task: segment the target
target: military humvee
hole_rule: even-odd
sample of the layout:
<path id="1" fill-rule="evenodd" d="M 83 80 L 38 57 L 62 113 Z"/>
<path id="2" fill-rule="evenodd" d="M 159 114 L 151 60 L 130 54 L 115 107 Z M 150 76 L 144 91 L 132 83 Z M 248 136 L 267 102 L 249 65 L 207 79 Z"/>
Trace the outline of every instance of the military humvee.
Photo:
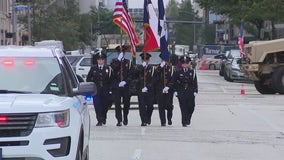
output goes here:
<path id="1" fill-rule="evenodd" d="M 246 57 L 242 59 L 239 63 L 240 64 L 240 68 L 245 74 L 248 78 L 254 82 L 256 90 L 262 94 L 276 94 L 274 93 L 284 94 L 284 38 L 280 39 L 265 41 L 253 41 L 245 45 L 245 49 Z"/>

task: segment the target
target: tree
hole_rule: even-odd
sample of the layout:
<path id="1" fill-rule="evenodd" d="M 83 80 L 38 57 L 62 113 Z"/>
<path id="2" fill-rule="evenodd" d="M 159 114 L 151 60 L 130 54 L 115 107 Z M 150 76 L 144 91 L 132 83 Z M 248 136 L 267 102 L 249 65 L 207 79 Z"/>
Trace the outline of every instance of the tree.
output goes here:
<path id="1" fill-rule="evenodd" d="M 179 9 L 178 4 L 175 0 L 170 0 L 167 5 L 166 10 L 166 15 L 168 20 L 175 20 L 178 16 L 179 14 L 178 13 Z"/>
<path id="2" fill-rule="evenodd" d="M 91 19 L 93 26 L 93 30 L 94 32 L 98 32 L 101 34 L 118 34 L 120 33 L 119 29 L 113 22 L 113 11 L 111 11 L 105 8 L 100 8 L 92 7 L 90 13 Z"/>
<path id="3" fill-rule="evenodd" d="M 274 24 L 279 22 L 283 22 L 284 4 L 283 0 L 249 0 L 251 1 L 243 0 L 234 1 L 230 0 L 217 0 L 213 1 L 205 0 L 195 0 L 204 8 L 209 7 L 209 9 L 217 14 L 228 16 L 233 24 L 239 25 L 242 19 L 245 23 L 245 29 L 248 25 L 252 33 L 259 39 L 261 38 L 261 30 L 263 27 L 263 23 L 267 20 L 272 22 L 273 40 L 275 37 L 275 28 Z M 250 26 L 254 26 L 256 31 L 253 31 L 253 27 Z"/>
<path id="4" fill-rule="evenodd" d="M 78 6 L 75 5 L 74 0 L 67 0 L 67 4 L 66 7 L 53 4 L 50 5 L 48 1 L 44 0 L 33 0 L 32 3 L 33 12 L 32 15 L 33 19 L 32 32 L 34 41 L 38 41 L 50 39 L 63 41 L 65 51 L 66 50 L 73 50 L 78 48 L 79 43 L 80 39 L 79 40 L 80 34 L 79 26 L 78 22 L 80 22 L 79 11 Z"/>
<path id="5" fill-rule="evenodd" d="M 186 45 L 193 46 L 194 42 L 194 28 L 192 24 L 187 25 L 183 24 L 177 24 L 175 25 L 176 30 L 175 31 L 176 43 L 178 44 L 182 44 Z M 183 0 L 179 8 L 177 20 L 186 21 L 194 21 L 195 19 L 195 14 L 192 8 L 192 5 L 190 0 Z"/>
<path id="6" fill-rule="evenodd" d="M 170 0 L 167 5 L 166 10 L 166 19 L 169 20 L 176 20 L 178 16 L 178 12 L 179 8 L 178 7 L 178 3 L 174 0 Z M 167 25 L 169 26 L 168 30 L 169 34 L 168 39 L 169 44 L 174 44 L 175 38 L 175 32 L 176 32 L 175 28 L 175 24 L 171 23 Z"/>

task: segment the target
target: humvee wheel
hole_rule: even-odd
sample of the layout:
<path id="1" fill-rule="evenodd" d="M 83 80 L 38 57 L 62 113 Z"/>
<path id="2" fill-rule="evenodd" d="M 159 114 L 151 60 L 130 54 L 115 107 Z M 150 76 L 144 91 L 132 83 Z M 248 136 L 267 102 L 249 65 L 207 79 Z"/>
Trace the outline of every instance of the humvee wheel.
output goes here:
<path id="1" fill-rule="evenodd" d="M 263 82 L 259 81 L 254 81 L 254 84 L 257 91 L 262 94 L 275 94 L 276 92 L 272 87 L 271 89 L 268 85 L 264 85 Z"/>
<path id="2" fill-rule="evenodd" d="M 281 67 L 280 67 L 277 69 L 276 70 L 273 74 L 272 77 L 272 81 L 274 89 L 280 94 L 284 94 L 284 66 L 283 66 Z"/>

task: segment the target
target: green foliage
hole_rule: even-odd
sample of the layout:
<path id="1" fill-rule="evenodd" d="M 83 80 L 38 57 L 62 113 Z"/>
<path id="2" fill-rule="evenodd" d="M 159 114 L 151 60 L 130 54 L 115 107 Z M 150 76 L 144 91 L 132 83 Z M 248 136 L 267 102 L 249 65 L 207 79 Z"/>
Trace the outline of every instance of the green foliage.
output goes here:
<path id="1" fill-rule="evenodd" d="M 32 3 L 33 13 L 32 15 L 33 19 L 33 27 L 32 32 L 34 41 L 48 40 L 48 39 L 64 41 L 63 42 L 65 50 L 72 50 L 78 48 L 78 42 L 81 41 L 79 38 L 82 33 L 80 30 L 80 19 L 78 7 L 75 5 L 74 0 L 67 0 L 67 6 L 65 7 L 54 4 L 50 6 L 48 1 L 41 0 L 37 0 Z"/>
<path id="2" fill-rule="evenodd" d="M 90 12 L 90 16 L 93 26 L 93 31 L 96 32 L 98 31 L 99 32 L 102 34 L 119 34 L 120 32 L 119 28 L 114 24 L 112 20 L 113 20 L 113 11 L 111 11 L 107 9 L 103 8 L 99 8 L 93 7 L 92 8 Z"/>
<path id="3" fill-rule="evenodd" d="M 245 29 L 256 36 L 256 37 L 260 38 L 260 31 L 263 26 L 263 22 L 267 20 L 272 22 L 272 24 L 276 23 L 283 22 L 284 6 L 284 1 L 282 0 L 227 0 L 195 0 L 203 8 L 208 8 L 217 14 L 224 15 L 226 16 L 233 22 L 238 26 L 242 19 L 245 23 Z M 246 27 L 250 27 L 247 29 Z M 254 30 L 253 27 L 251 27 L 254 26 Z"/>
<path id="4" fill-rule="evenodd" d="M 178 7 L 178 3 L 174 0 L 170 0 L 168 4 L 167 3 L 166 11 L 166 15 L 168 20 L 175 20 L 176 18 L 177 16 L 178 18 L 178 12 L 179 8 Z"/>
<path id="5" fill-rule="evenodd" d="M 74 50 L 80 48 L 82 44 L 86 45 L 90 45 L 92 38 L 92 33 L 97 32 L 101 34 L 107 34 L 120 33 L 118 27 L 112 22 L 112 18 L 113 12 L 104 8 L 92 8 L 91 12 L 87 14 L 79 14 L 79 9 L 77 3 L 73 0 L 66 0 L 67 5 L 58 5 L 57 2 L 52 4 L 46 0 L 31 0 L 31 5 L 32 11 L 31 15 L 32 21 L 32 33 L 33 41 L 49 40 L 58 40 L 63 41 L 64 46 L 65 50 Z M 20 22 L 27 27 L 27 17 L 25 16 L 19 18 Z"/>
<path id="6" fill-rule="evenodd" d="M 198 33 L 198 37 L 202 37 L 203 38 L 199 40 L 201 40 L 201 44 L 214 44 L 215 42 L 215 29 L 216 29 L 214 24 L 205 24 L 201 26 L 200 25 L 200 29 Z"/>
<path id="7" fill-rule="evenodd" d="M 188 45 L 191 47 L 195 44 L 203 44 L 214 43 L 215 37 L 215 27 L 214 25 L 204 24 L 186 24 L 176 23 L 178 24 L 173 24 L 173 33 L 175 34 L 171 34 L 169 35 L 174 37 L 169 37 L 169 39 L 175 39 L 177 45 L 178 44 Z M 174 0 L 170 0 L 166 10 L 167 12 L 167 19 L 171 20 L 190 21 L 202 21 L 196 14 L 194 11 L 190 0 L 185 0 L 180 4 L 179 4 Z"/>

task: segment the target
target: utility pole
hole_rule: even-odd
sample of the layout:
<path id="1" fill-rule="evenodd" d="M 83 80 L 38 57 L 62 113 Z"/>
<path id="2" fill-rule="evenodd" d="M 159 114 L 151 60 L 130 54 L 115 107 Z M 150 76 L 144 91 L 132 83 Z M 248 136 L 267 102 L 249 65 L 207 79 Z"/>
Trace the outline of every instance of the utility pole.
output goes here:
<path id="1" fill-rule="evenodd" d="M 28 44 L 31 45 L 32 45 L 32 40 L 31 42 L 32 37 L 31 28 L 31 2 L 30 1 L 26 2 L 28 3 Z"/>
<path id="2" fill-rule="evenodd" d="M 17 41 L 17 22 L 16 7 L 16 0 L 12 0 L 12 25 L 13 29 L 12 27 L 13 31 L 13 45 L 16 45 Z"/>

